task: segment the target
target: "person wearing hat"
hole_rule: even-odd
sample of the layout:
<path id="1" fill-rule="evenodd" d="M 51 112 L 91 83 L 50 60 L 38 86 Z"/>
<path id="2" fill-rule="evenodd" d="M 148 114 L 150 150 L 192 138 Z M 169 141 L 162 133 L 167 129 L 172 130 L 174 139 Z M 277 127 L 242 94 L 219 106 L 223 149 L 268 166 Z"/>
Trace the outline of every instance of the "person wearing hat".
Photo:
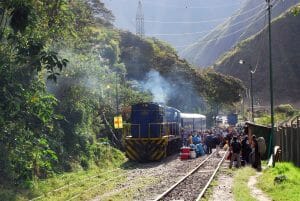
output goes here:
<path id="1" fill-rule="evenodd" d="M 238 169 L 241 165 L 240 153 L 241 151 L 241 145 L 239 141 L 237 140 L 237 136 L 235 136 L 234 135 L 233 140 L 230 145 L 230 149 L 231 155 L 230 161 L 229 168 L 232 168 L 233 162 L 235 160 L 237 160 L 237 167 Z"/>

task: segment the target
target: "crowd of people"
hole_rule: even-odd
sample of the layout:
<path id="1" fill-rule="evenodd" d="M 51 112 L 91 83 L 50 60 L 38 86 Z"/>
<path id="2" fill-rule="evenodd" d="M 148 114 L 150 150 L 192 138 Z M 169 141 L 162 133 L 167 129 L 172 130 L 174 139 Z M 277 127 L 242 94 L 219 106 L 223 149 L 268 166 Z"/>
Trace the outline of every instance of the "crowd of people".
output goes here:
<path id="1" fill-rule="evenodd" d="M 256 135 L 252 134 L 250 140 L 247 132 L 242 132 L 244 133 L 233 134 L 229 136 L 227 140 L 229 148 L 229 153 L 228 158 L 230 161 L 229 168 L 232 168 L 234 160 L 235 162 L 236 160 L 236 167 L 238 168 L 242 166 L 240 165 L 246 165 L 248 164 L 259 171 L 261 171 L 261 156 L 264 154 L 266 145 L 264 139 L 261 137 L 257 139 Z"/>
<path id="2" fill-rule="evenodd" d="M 186 146 L 190 146 L 191 148 L 196 150 L 196 152 L 197 156 L 201 156 L 205 154 L 211 154 L 213 148 L 217 148 L 218 151 L 222 140 L 222 136 L 220 135 L 218 135 L 212 132 L 212 130 L 207 130 L 203 132 L 199 131 L 194 131 L 189 133 L 185 133 L 183 130 L 183 145 Z"/>
<path id="3" fill-rule="evenodd" d="M 261 170 L 261 156 L 265 150 L 260 146 L 260 140 L 261 136 L 258 140 L 255 135 L 251 135 L 251 140 L 248 136 L 248 131 L 246 127 L 241 129 L 242 128 L 235 128 L 230 127 L 225 129 L 217 128 L 209 130 L 202 131 L 194 131 L 187 133 L 183 128 L 182 132 L 183 146 L 189 146 L 196 151 L 196 156 L 201 156 L 205 154 L 212 154 L 212 149 L 216 148 L 217 154 L 219 154 L 220 148 L 229 149 L 227 159 L 230 160 L 229 168 L 232 168 L 234 162 L 237 169 L 243 165 L 250 165 L 259 171 Z M 261 141 L 264 143 L 264 140 Z"/>

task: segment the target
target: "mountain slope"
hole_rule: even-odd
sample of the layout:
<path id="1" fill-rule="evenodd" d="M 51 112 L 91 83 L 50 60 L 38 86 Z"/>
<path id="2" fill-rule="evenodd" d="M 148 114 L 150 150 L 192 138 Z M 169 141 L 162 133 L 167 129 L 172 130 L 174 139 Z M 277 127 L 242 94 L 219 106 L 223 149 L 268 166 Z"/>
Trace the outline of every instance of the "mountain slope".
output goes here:
<path id="1" fill-rule="evenodd" d="M 266 6 L 265 1 L 259 0 L 247 0 L 242 9 L 236 14 L 232 16 L 230 20 L 224 23 L 209 34 L 205 37 L 201 39 L 196 43 L 192 46 L 187 48 L 181 52 L 181 56 L 182 56 L 192 63 L 200 67 L 204 67 L 212 65 L 217 59 L 227 51 L 234 47 L 237 43 L 251 36 L 256 33 L 263 28 L 267 20 L 265 16 L 266 10 Z M 275 1 L 274 5 L 272 9 L 272 17 L 277 17 L 278 16 L 292 6 L 299 2 L 299 0 L 287 0 L 283 1 Z"/>
<path id="2" fill-rule="evenodd" d="M 285 103 L 300 104 L 300 53 L 299 49 L 300 45 L 300 16 L 294 16 L 291 12 L 287 12 L 272 22 L 272 36 L 273 66 L 274 88 L 274 92 L 275 104 Z M 215 69 L 220 72 L 229 75 L 239 78 L 249 87 L 249 65 L 252 65 L 256 70 L 253 76 L 254 98 L 256 104 L 269 104 L 269 81 L 268 42 L 268 32 L 266 28 L 256 35 L 240 44 L 231 52 L 229 52 L 215 65 Z M 247 63 L 245 65 L 241 65 L 238 63 L 240 59 L 244 59 Z"/>
<path id="3" fill-rule="evenodd" d="M 127 69 L 127 79 L 137 81 L 136 86 L 151 91 L 152 95 L 154 96 L 154 100 L 158 100 L 183 111 L 190 112 L 203 111 L 206 109 L 207 103 L 211 104 L 210 100 L 214 100 L 220 104 L 229 105 L 240 100 L 240 92 L 244 90 L 244 88 L 240 80 L 237 79 L 230 76 L 225 76 L 219 73 L 213 71 L 207 72 L 203 72 L 193 67 L 185 60 L 181 60 L 176 53 L 171 47 L 164 43 L 155 39 L 143 39 L 129 32 L 121 32 L 120 53 L 120 59 L 125 65 Z M 219 97 L 216 101 L 214 97 Z"/>

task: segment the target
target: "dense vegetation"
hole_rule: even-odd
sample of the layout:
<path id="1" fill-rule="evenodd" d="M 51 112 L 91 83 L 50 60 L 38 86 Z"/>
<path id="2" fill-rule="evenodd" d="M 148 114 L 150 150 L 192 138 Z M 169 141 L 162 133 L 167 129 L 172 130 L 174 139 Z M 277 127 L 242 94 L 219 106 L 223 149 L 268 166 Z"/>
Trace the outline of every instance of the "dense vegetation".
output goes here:
<path id="1" fill-rule="evenodd" d="M 288 104 L 283 104 L 276 106 L 274 110 L 275 114 L 274 119 L 275 119 L 275 123 L 278 124 L 287 123 L 297 115 L 299 115 L 300 114 L 299 110 L 295 109 L 292 105 Z M 264 125 L 268 126 L 271 125 L 271 117 L 269 113 L 257 111 L 255 115 L 257 117 L 255 121 L 258 124 Z"/>
<path id="2" fill-rule="evenodd" d="M 118 77 L 117 70 L 124 71 L 124 67 L 120 64 L 115 50 L 117 37 L 115 32 L 109 31 L 110 21 L 113 17 L 110 11 L 106 10 L 103 5 L 97 1 L 87 3 L 83 1 L 77 1 L 70 3 L 66 1 L 1 1 L 1 23 L 0 72 L 1 76 L 0 87 L 1 92 L 0 111 L 0 126 L 1 130 L 0 143 L 0 171 L 1 181 L 6 180 L 16 183 L 31 180 L 35 177 L 45 178 L 55 172 L 72 170 L 72 164 L 79 162 L 83 168 L 88 168 L 90 159 L 92 159 L 97 163 L 101 163 L 101 152 L 96 137 L 107 125 L 103 121 L 106 114 L 109 122 L 115 112 L 112 95 L 107 98 L 109 91 L 115 91 L 107 87 Z M 130 94 L 131 99 L 126 99 L 126 104 L 130 105 L 135 98 L 139 101 L 148 98 L 140 93 L 132 90 L 125 84 L 120 90 Z"/>
<path id="3" fill-rule="evenodd" d="M 0 130 L 0 181 L 18 184 L 23 184 L 36 178 L 47 178 L 55 173 L 74 170 L 74 164 L 80 164 L 83 169 L 88 169 L 91 163 L 99 165 L 104 162 L 102 144 L 108 140 L 116 147 L 120 147 L 120 136 L 116 135 L 110 124 L 114 115 L 121 112 L 128 113 L 128 107 L 133 103 L 151 100 L 152 96 L 148 91 L 141 91 L 131 80 L 140 80 L 149 70 L 154 69 L 171 82 L 176 90 L 187 91 L 190 96 L 199 96 L 199 100 L 206 100 L 207 105 L 230 105 L 239 100 L 244 87 L 239 80 L 219 74 L 211 70 L 203 72 L 197 71 L 185 61 L 180 60 L 172 48 L 154 39 L 142 39 L 130 33 L 123 32 L 113 29 L 112 25 L 113 15 L 100 1 L 92 0 L 88 1 L 80 0 L 73 1 L 61 0 L 5 0 L 0 2 Z M 183 95 L 177 99 L 175 93 L 167 100 L 171 105 L 192 111 L 196 111 L 198 102 L 192 102 L 186 109 L 187 96 Z"/>
<path id="4" fill-rule="evenodd" d="M 226 76 L 211 69 L 202 70 L 196 69 L 185 60 L 180 59 L 172 47 L 169 46 L 154 38 L 148 38 L 144 40 L 130 33 L 126 32 L 121 34 L 122 39 L 121 46 L 121 59 L 128 68 L 127 75 L 129 79 L 140 80 L 147 78 L 147 73 L 153 70 L 158 71 L 168 84 L 168 86 L 164 86 L 164 90 L 167 94 L 168 97 L 166 103 L 171 106 L 175 107 L 182 111 L 189 112 L 200 112 L 208 115 L 209 127 L 211 124 L 212 117 L 217 115 L 219 110 L 225 107 L 227 108 L 240 100 L 241 96 L 244 92 L 244 88 L 241 81 L 230 76 Z"/>

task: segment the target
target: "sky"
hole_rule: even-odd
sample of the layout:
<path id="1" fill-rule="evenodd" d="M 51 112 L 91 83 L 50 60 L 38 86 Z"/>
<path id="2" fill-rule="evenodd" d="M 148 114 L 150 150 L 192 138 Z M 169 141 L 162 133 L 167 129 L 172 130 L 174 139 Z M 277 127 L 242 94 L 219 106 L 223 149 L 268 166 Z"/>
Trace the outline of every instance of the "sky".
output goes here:
<path id="1" fill-rule="evenodd" d="M 179 50 L 186 47 L 191 44 L 192 44 L 210 32 L 219 25 L 227 20 L 238 11 L 246 0 L 141 0 L 143 8 L 145 27 L 145 35 L 151 37 L 156 37 L 168 42 Z M 118 28 L 125 30 L 128 30 L 134 33 L 136 32 L 136 24 L 135 20 L 138 6 L 138 0 L 103 0 L 107 8 L 111 9 L 114 14 L 116 19 L 114 25 Z"/>

